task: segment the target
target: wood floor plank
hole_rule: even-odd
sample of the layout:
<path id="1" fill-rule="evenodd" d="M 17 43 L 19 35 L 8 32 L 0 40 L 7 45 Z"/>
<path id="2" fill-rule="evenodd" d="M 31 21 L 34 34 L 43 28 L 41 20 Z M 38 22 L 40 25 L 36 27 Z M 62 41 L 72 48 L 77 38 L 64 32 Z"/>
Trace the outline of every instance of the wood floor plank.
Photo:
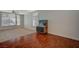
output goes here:
<path id="1" fill-rule="evenodd" d="M 74 40 L 67 38 L 65 38 L 60 36 L 49 34 L 33 33 L 31 34 L 19 37 L 15 39 L 13 39 L 0 43 L 0 48 L 79 48 L 79 41 Z M 5 36 L 4 35 L 4 37 L 5 37 Z"/>

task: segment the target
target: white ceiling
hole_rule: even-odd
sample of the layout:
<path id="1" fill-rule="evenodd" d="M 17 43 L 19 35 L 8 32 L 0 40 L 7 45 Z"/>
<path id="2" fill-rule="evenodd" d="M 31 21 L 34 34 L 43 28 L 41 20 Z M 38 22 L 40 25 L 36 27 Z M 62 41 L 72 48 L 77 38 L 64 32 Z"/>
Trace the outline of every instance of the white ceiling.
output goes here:
<path id="1" fill-rule="evenodd" d="M 15 11 L 17 15 L 18 14 L 28 14 L 28 13 L 36 11 L 37 10 L 0 10 L 0 12 L 5 12 L 12 13 L 12 11 Z"/>

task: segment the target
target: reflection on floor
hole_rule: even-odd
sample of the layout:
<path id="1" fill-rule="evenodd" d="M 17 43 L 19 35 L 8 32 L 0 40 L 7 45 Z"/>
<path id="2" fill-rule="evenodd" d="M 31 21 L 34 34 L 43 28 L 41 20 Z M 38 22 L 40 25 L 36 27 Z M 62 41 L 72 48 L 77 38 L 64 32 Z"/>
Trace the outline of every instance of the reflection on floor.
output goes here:
<path id="1" fill-rule="evenodd" d="M 3 30 L 0 31 L 0 42 L 6 41 L 10 39 L 15 39 L 17 37 L 23 36 L 31 33 L 36 32 L 28 29 L 21 28 L 17 28 L 15 29 Z"/>
<path id="2" fill-rule="evenodd" d="M 37 33 L 33 33 L 28 35 L 18 37 L 15 39 L 10 40 L 0 43 L 0 47 L 5 48 L 79 48 L 79 41 L 76 41 L 71 39 L 58 36 L 50 34 L 43 34 Z"/>

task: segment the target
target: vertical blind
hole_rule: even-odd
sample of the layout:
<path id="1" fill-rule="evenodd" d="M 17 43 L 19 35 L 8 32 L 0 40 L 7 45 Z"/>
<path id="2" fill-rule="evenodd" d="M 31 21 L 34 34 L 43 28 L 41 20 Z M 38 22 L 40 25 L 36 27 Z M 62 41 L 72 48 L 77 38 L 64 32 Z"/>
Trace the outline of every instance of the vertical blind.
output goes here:
<path id="1" fill-rule="evenodd" d="M 20 18 L 19 15 L 11 14 L 5 13 L 1 13 L 1 26 L 11 26 L 16 25 L 20 25 L 20 20 L 19 22 Z"/>

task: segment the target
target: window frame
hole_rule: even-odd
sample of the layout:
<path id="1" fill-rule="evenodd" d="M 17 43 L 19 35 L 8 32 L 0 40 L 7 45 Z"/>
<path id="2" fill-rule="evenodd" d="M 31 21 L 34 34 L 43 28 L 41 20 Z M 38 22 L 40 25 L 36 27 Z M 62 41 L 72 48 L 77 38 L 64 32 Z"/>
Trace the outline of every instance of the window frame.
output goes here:
<path id="1" fill-rule="evenodd" d="M 1 20 L 1 27 L 11 26 L 16 26 L 17 24 L 17 14 L 4 12 L 0 12 Z M 12 23 L 6 24 L 8 25 L 3 25 L 2 23 L 3 19 L 1 18 L 9 18 L 10 20 L 9 21 L 12 19 L 10 18 L 11 16 L 9 15 L 13 14 L 14 16 L 15 21 L 13 22 L 16 22 L 12 25 L 10 24 Z M 3 14 L 6 15 L 8 16 L 3 16 Z M 6 21 L 6 20 L 7 19 L 3 20 Z M 13 16 L 12 15 L 12 17 L 13 17 Z"/>

